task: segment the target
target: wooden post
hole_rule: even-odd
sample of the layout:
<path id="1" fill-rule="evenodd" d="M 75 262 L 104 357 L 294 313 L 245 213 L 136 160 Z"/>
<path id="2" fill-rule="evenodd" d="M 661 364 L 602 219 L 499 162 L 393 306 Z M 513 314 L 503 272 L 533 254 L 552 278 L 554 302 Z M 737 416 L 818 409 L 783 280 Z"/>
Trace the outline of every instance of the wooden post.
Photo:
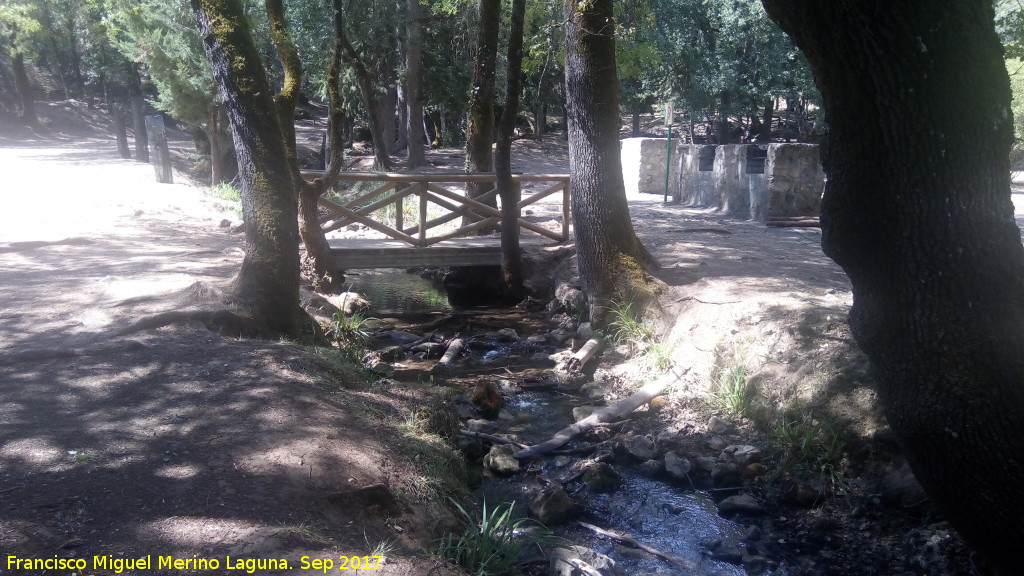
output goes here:
<path id="1" fill-rule="evenodd" d="M 419 238 L 420 246 L 426 246 L 427 224 L 427 201 L 427 182 L 423 182 L 419 184 L 419 225 Z"/>
<path id="2" fill-rule="evenodd" d="M 161 115 L 150 115 L 145 118 L 146 131 L 151 136 L 155 153 L 153 159 L 152 158 L 157 181 L 161 183 L 173 183 L 173 174 L 169 150 L 167 145 L 166 134 L 163 118 Z"/>

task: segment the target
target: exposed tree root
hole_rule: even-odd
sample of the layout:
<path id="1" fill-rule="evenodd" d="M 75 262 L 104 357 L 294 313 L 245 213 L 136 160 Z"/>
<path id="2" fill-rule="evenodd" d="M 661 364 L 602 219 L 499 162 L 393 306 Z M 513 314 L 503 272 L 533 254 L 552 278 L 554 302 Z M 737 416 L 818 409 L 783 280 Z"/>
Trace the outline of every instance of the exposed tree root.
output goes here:
<path id="1" fill-rule="evenodd" d="M 65 348 L 44 348 L 28 349 L 6 354 L 0 354 L 0 366 L 7 366 L 21 363 L 89 356 L 126 353 L 143 350 L 147 348 L 145 344 L 135 341 L 126 341 L 103 344 L 89 347 Z"/>

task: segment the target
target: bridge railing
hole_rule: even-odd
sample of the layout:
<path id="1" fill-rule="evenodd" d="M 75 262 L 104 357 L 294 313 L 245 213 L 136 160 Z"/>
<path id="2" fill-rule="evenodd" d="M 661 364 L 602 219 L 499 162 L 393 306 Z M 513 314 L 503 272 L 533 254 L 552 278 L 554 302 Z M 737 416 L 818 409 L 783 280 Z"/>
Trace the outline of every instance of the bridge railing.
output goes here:
<path id="1" fill-rule="evenodd" d="M 465 236 L 478 230 L 497 228 L 501 222 L 501 210 L 485 203 L 497 197 L 494 173 L 409 173 L 343 172 L 339 177 L 341 182 L 382 182 L 381 186 L 341 203 L 322 197 L 318 204 L 329 212 L 319 220 L 326 233 L 356 223 L 413 246 L 425 247 L 442 241 Z M 557 241 L 569 239 L 569 174 L 514 174 L 512 178 L 517 190 L 518 227 Z M 523 209 L 561 191 L 560 229 L 554 231 L 521 218 Z M 450 185 L 471 183 L 491 184 L 491 190 L 471 199 L 461 190 L 451 190 Z M 393 225 L 373 218 L 371 214 L 394 205 Z M 540 189 L 523 196 L 523 183 L 538 183 Z M 303 171 L 304 177 L 312 179 L 322 174 L 314 171 Z M 416 207 L 407 214 L 404 208 L 411 203 Z M 452 222 L 462 219 L 453 230 Z"/>

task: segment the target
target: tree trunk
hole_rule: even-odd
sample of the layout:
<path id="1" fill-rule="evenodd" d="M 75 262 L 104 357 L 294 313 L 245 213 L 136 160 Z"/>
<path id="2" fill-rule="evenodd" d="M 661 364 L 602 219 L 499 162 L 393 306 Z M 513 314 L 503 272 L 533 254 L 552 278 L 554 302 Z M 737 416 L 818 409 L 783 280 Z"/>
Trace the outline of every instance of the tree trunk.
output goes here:
<path id="1" fill-rule="evenodd" d="M 27 73 L 24 61 L 24 54 L 20 51 L 14 53 L 13 62 L 13 71 L 15 79 L 15 85 L 18 95 L 21 108 L 21 121 L 26 125 L 34 128 L 39 126 L 39 121 L 34 102 L 31 83 Z"/>
<path id="2" fill-rule="evenodd" d="M 126 117 L 126 113 L 123 105 L 118 103 L 113 106 L 111 114 L 113 121 L 118 148 L 120 157 L 124 159 L 131 159 L 132 157 L 127 138 Z"/>
<path id="3" fill-rule="evenodd" d="M 341 35 L 339 40 L 343 50 L 343 60 L 350 65 L 355 75 L 362 99 L 367 112 L 367 120 L 374 145 L 375 159 L 375 169 L 386 171 L 391 170 L 391 161 L 388 153 L 389 149 L 381 123 L 380 104 L 379 100 L 375 95 L 373 77 L 356 51 L 347 38 L 344 21 L 344 13 L 342 10 L 339 16 L 341 21 L 340 31 Z"/>
<path id="4" fill-rule="evenodd" d="M 821 92 L 829 128 L 823 163 L 828 177 L 821 213 L 824 251 L 848 272 L 855 299 L 849 318 L 852 332 L 876 369 L 880 396 L 888 421 L 901 441 L 916 478 L 952 524 L 1005 574 L 1019 573 L 1019 536 L 1024 530 L 1024 500 L 1017 494 L 1024 475 L 1024 253 L 1011 202 L 1008 158 L 1013 136 L 1010 89 L 999 39 L 994 30 L 991 0 L 906 1 L 894 3 L 819 2 L 807 0 L 764 0 L 770 15 L 790 34 L 809 59 Z"/>
<path id="5" fill-rule="evenodd" d="M 220 118 L 221 110 L 219 104 L 211 104 L 208 109 L 207 136 L 209 140 L 209 144 L 211 175 L 211 186 L 215 186 L 224 181 L 223 154 L 220 144 Z"/>
<path id="6" fill-rule="evenodd" d="M 408 116 L 409 116 L 406 88 L 400 83 L 397 88 L 398 104 L 398 112 L 399 116 L 396 151 L 408 150 L 409 142 L 409 133 L 410 129 Z"/>
<path id="7" fill-rule="evenodd" d="M 296 146 L 295 111 L 301 92 L 301 86 L 303 71 L 302 64 L 288 28 L 283 0 L 265 0 L 265 10 L 267 14 L 271 40 L 283 69 L 282 87 L 274 97 L 274 101 L 286 151 L 285 161 L 296 169 L 292 171 L 292 178 L 295 182 L 294 189 L 298 190 L 302 183 L 298 170 L 298 162 Z"/>
<path id="8" fill-rule="evenodd" d="M 252 37 L 240 0 L 190 0 L 198 23 L 205 50 L 230 122 L 240 173 L 245 236 L 245 256 L 231 289 L 238 305 L 260 322 L 268 333 L 300 337 L 304 316 L 299 301 L 299 274 L 297 206 L 289 167 L 280 162 L 286 152 L 269 85 L 259 54 Z"/>
<path id="9" fill-rule="evenodd" d="M 342 56 L 344 49 L 341 43 L 343 21 L 341 0 L 333 0 L 334 43 L 331 63 L 326 78 L 329 101 L 327 174 L 312 184 L 299 187 L 299 228 L 308 263 L 314 277 L 306 279 L 320 292 L 335 292 L 340 290 L 344 281 L 343 270 L 336 264 L 329 244 L 318 220 L 318 198 L 332 185 L 343 167 L 344 141 L 343 131 L 348 121 L 343 108 L 340 87 L 342 71 Z"/>
<path id="10" fill-rule="evenodd" d="M 507 78 L 505 103 L 497 131 L 495 162 L 498 195 L 501 199 L 502 226 L 501 233 L 502 263 L 501 267 L 503 299 L 506 303 L 516 303 L 523 299 L 523 268 L 518 227 L 520 191 L 519 185 L 512 181 L 511 164 L 511 145 L 519 106 L 522 83 L 523 36 L 524 32 L 525 0 L 513 0 L 512 7 L 507 60 Z"/>
<path id="11" fill-rule="evenodd" d="M 139 76 L 137 64 L 131 64 L 128 73 L 128 84 L 129 98 L 131 109 L 135 142 L 135 157 L 138 162 L 149 162 L 149 155 L 148 138 L 145 125 L 145 103 L 141 91 L 141 82 Z"/>
<path id="12" fill-rule="evenodd" d="M 564 0 L 566 47 L 566 92 L 569 135 L 569 158 L 572 188 L 572 216 L 578 251 L 578 264 L 583 286 L 591 305 L 591 318 L 599 327 L 605 323 L 608 305 L 614 300 L 627 301 L 639 298 L 638 306 L 643 309 L 654 299 L 649 287 L 653 281 L 645 270 L 657 264 L 637 238 L 630 217 L 623 180 L 619 143 L 619 107 L 615 61 L 613 0 L 594 0 L 589 3 Z"/>
<path id="13" fill-rule="evenodd" d="M 479 24 L 477 35 L 477 48 L 473 71 L 473 80 L 470 104 L 466 150 L 466 172 L 490 172 L 494 169 L 492 145 L 494 141 L 495 103 L 495 75 L 499 25 L 501 12 L 501 0 L 478 0 Z M 476 198 L 490 190 L 489 185 L 469 183 L 467 187 L 467 193 L 470 198 Z M 490 199 L 483 203 L 493 207 L 497 207 L 496 199 Z M 464 220 L 462 225 L 468 225 L 470 221 Z"/>
<path id="14" fill-rule="evenodd" d="M 418 135 L 423 124 L 422 85 L 422 25 L 423 11 L 419 0 L 406 0 L 407 8 L 407 17 L 406 30 L 407 39 L 406 48 L 406 84 L 408 148 L 407 167 L 413 169 L 426 164 L 423 139 Z"/>

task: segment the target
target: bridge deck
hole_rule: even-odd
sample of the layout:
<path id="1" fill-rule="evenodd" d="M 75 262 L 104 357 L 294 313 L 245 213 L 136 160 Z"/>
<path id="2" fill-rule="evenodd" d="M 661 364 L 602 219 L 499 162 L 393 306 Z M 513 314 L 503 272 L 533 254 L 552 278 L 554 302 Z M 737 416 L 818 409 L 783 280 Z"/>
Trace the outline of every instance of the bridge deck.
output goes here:
<path id="1" fill-rule="evenodd" d="M 403 268 L 435 266 L 468 266 L 501 265 L 500 237 L 496 235 L 488 236 L 466 237 L 439 242 L 427 247 L 415 247 L 399 240 L 385 239 L 335 239 L 329 240 L 336 265 L 342 269 Z M 540 238 L 520 238 L 522 247 L 530 246 L 551 245 L 550 241 L 544 241 Z"/>

